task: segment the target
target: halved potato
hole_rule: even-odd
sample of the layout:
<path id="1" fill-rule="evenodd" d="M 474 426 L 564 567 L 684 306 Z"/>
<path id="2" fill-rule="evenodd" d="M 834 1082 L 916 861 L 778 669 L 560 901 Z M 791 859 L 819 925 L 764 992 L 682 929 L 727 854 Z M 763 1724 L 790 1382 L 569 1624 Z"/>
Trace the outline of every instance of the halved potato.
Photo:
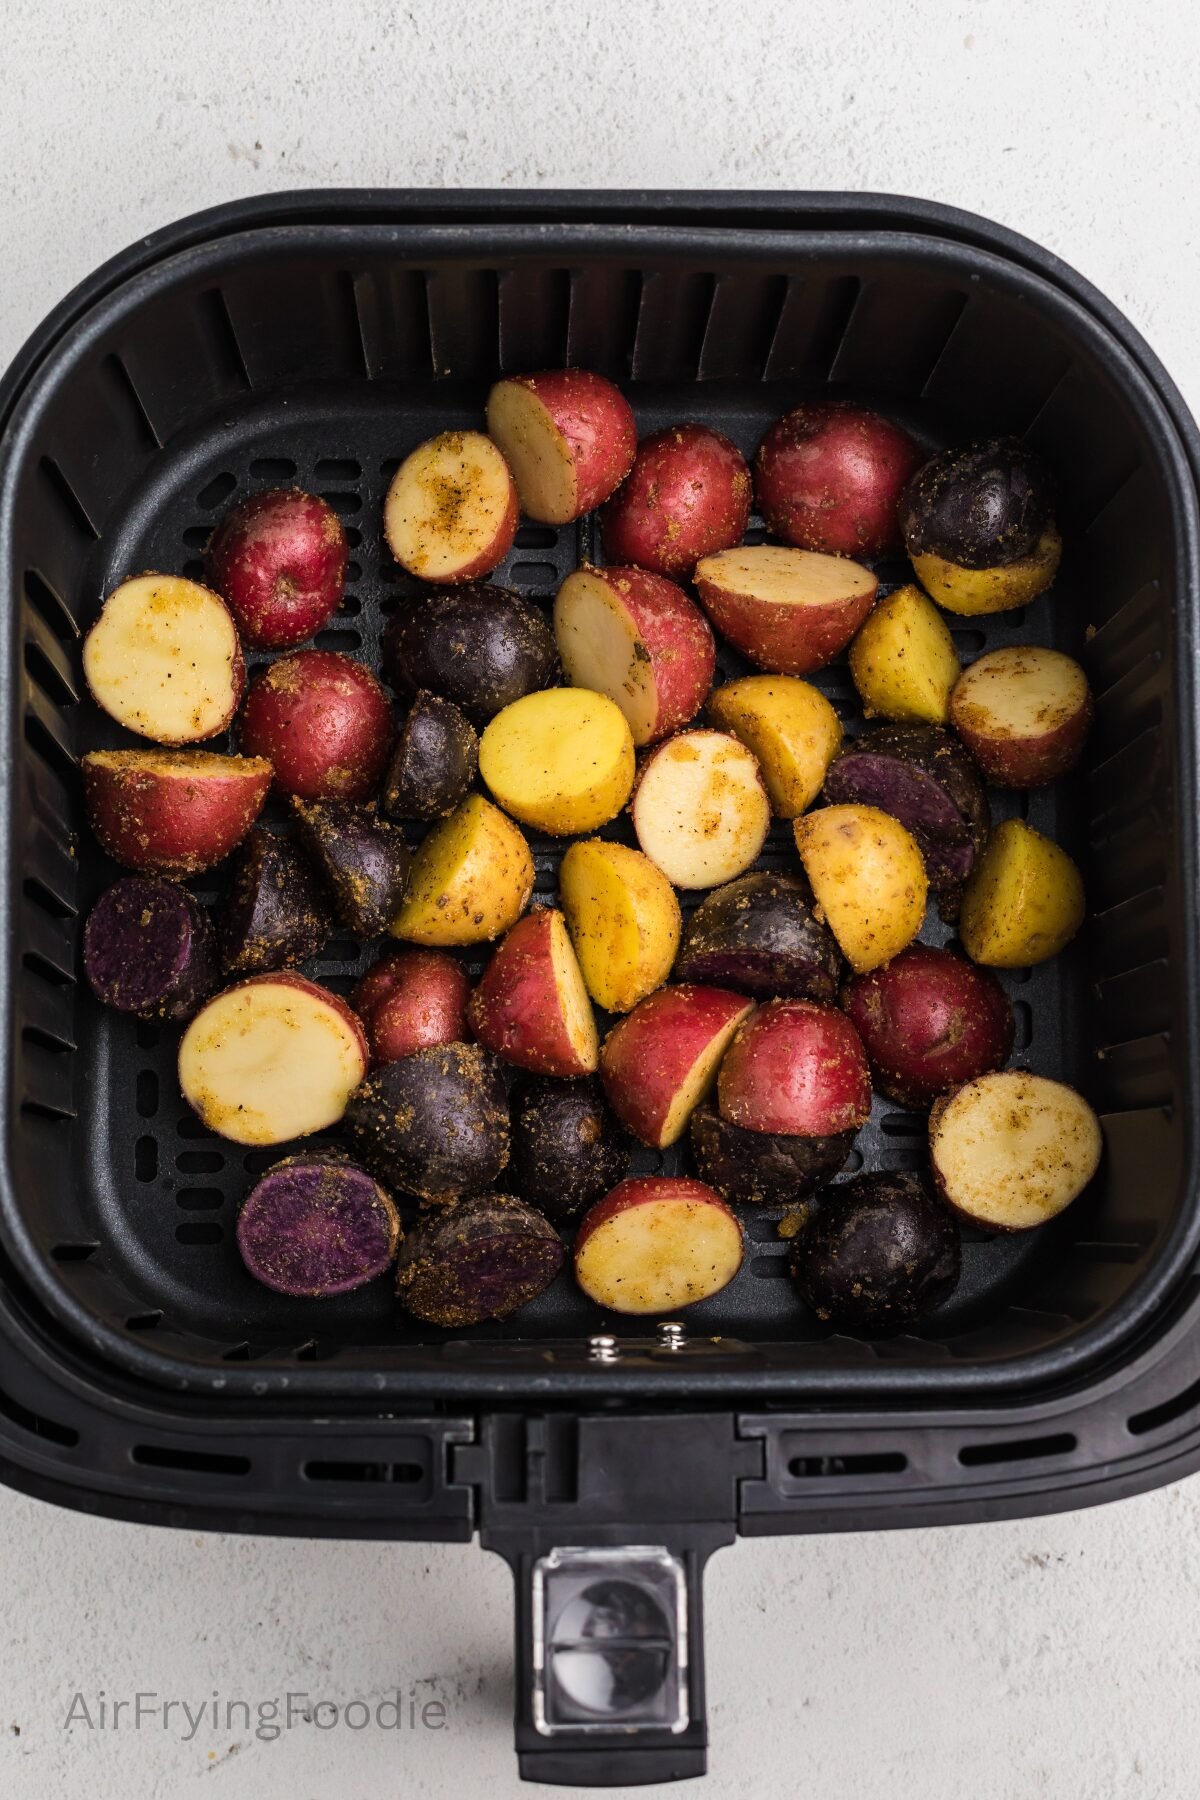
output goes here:
<path id="1" fill-rule="evenodd" d="M 826 666 L 849 642 L 870 611 L 879 583 L 870 569 L 849 559 L 772 545 L 755 545 L 726 550 L 699 561 L 693 577 L 699 599 L 717 629 L 758 667 L 776 673 L 803 675 Z"/>
<path id="2" fill-rule="evenodd" d="M 489 722 L 480 739 L 479 773 L 499 804 L 522 823 L 555 835 L 573 835 L 591 831 L 615 817 L 630 796 L 635 774 L 634 748 L 630 728 L 620 709 L 606 696 L 579 688 L 552 688 L 529 694 L 504 708 Z"/>
<path id="3" fill-rule="evenodd" d="M 798 851 L 819 910 L 855 972 L 861 973 L 887 963 L 916 938 L 923 922 L 928 886 L 923 858 L 915 839 L 899 821 L 875 807 L 855 803 L 825 807 L 796 820 L 793 828 Z"/>
<path id="4" fill-rule="evenodd" d="M 918 722 L 943 725 L 948 721 L 951 690 L 962 672 L 950 629 L 933 603 L 914 583 L 893 591 L 875 605 L 848 650 L 850 671 L 868 718 L 877 716 L 898 723 Z"/>
<path id="5" fill-rule="evenodd" d="M 516 483 L 498 447 L 484 434 L 472 431 L 449 431 L 423 442 L 404 459 L 391 482 L 384 504 L 384 535 L 395 559 L 411 574 L 433 584 L 452 584 L 474 580 L 495 570 L 513 544 L 519 515 Z"/>
<path id="6" fill-rule="evenodd" d="M 83 645 L 83 668 L 89 690 L 99 706 L 122 726 L 161 745 L 187 745 L 214 738 L 229 726 L 240 702 L 245 680 L 243 656 L 233 616 L 223 600 L 213 590 L 181 577 L 150 573 L 123 582 L 108 596 Z"/>
<path id="7" fill-rule="evenodd" d="M 623 1314 L 669 1313 L 714 1295 L 735 1277 L 743 1259 L 743 1237 L 737 1217 L 714 1190 L 698 1180 L 681 1177 L 646 1176 L 627 1178 L 592 1208 L 580 1223 L 574 1249 L 575 1276 L 585 1293 L 604 1309 Z"/>
<path id="8" fill-rule="evenodd" d="M 828 767 L 842 745 L 842 725 L 832 705 L 817 688 L 799 678 L 761 674 L 740 678 L 714 690 L 706 708 L 712 723 L 744 743 L 757 758 L 775 815 L 792 820 L 808 808 L 820 792 Z"/>
<path id="9" fill-rule="evenodd" d="M 922 585 L 943 609 L 961 616 L 975 616 L 1010 610 L 1026 604 L 1052 585 L 1062 553 L 1062 540 L 1054 524 L 1049 524 L 1030 553 L 1006 564 L 982 568 L 966 567 L 927 551 L 911 555 L 912 567 Z"/>
<path id="10" fill-rule="evenodd" d="M 1057 1215 L 1081 1193 L 1098 1168 L 1103 1142 L 1099 1119 L 1081 1094 L 1064 1084 L 1017 1069 L 984 1074 L 934 1104 L 929 1123 L 930 1160 L 937 1187 L 954 1209 L 981 1226 L 1009 1231 L 1034 1228 Z"/>
<path id="11" fill-rule="evenodd" d="M 961 675 L 950 698 L 950 722 L 989 780 L 1001 787 L 1028 788 L 1043 785 L 1064 775 L 1080 757 L 1092 716 L 1092 697 L 1084 670 L 1073 658 L 1045 647 L 1020 645 L 1001 648 L 979 658 Z"/>
<path id="12" fill-rule="evenodd" d="M 393 936 L 431 946 L 463 946 L 490 940 L 510 928 L 522 914 L 532 894 L 535 870 L 528 844 L 516 824 L 481 795 L 473 794 L 426 835 L 414 854 L 405 898 L 389 929 Z"/>
<path id="13" fill-rule="evenodd" d="M 994 829 L 968 880 L 962 899 L 959 927 L 962 944 L 973 961 L 992 967 L 1017 968 L 1038 964 L 1058 954 L 1078 931 L 1085 917 L 1085 897 L 1081 873 L 1067 852 L 1023 821 L 1010 818 Z"/>
<path id="14" fill-rule="evenodd" d="M 632 807 L 633 824 L 641 848 L 676 887 L 690 889 L 717 886 L 746 871 L 760 853 L 770 825 L 770 804 L 756 757 L 734 737 L 720 731 L 696 730 L 677 734 L 656 749 L 642 768 Z"/>
<path id="15" fill-rule="evenodd" d="M 596 838 L 570 845 L 559 867 L 559 897 L 587 989 L 596 1003 L 611 1012 L 626 1013 L 667 979 L 678 948 L 681 934 L 681 909 L 671 883 L 649 858 L 634 848 Z"/>

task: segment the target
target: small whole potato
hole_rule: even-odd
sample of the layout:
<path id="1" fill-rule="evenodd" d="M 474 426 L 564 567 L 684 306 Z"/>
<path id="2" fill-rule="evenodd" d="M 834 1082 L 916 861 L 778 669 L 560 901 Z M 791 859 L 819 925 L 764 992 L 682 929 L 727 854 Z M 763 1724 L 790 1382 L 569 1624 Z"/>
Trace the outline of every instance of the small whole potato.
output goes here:
<path id="1" fill-rule="evenodd" d="M 811 551 L 856 557 L 878 555 L 898 542 L 897 507 L 903 489 L 922 460 L 922 450 L 906 431 L 880 414 L 836 401 L 798 405 L 775 423 L 767 433 L 755 458 L 754 487 L 757 505 L 771 532 L 786 544 Z"/>
<path id="2" fill-rule="evenodd" d="M 641 442 L 631 472 L 600 513 L 604 557 L 609 564 L 631 564 L 675 580 L 689 576 L 699 558 L 738 544 L 745 532 L 751 503 L 751 475 L 741 452 L 728 438 L 706 426 L 690 422 L 651 434 Z"/>
<path id="3" fill-rule="evenodd" d="M 243 710 L 240 733 L 241 747 L 248 755 L 268 757 L 274 768 L 274 781 L 279 792 L 309 800 L 331 799 L 358 800 L 370 796 L 380 783 L 389 758 L 394 732 L 391 705 L 377 678 L 366 667 L 341 653 L 313 649 L 294 652 L 271 663 L 252 683 Z"/>

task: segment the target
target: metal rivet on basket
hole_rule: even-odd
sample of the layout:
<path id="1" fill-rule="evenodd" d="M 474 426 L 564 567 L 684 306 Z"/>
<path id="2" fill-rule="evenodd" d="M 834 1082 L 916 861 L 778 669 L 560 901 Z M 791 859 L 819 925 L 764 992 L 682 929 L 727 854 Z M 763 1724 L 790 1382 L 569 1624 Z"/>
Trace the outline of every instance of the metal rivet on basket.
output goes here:
<path id="1" fill-rule="evenodd" d="M 606 1335 L 595 1335 L 588 1339 L 588 1353 L 591 1360 L 607 1363 L 615 1362 L 619 1355 L 616 1338 Z"/>
<path id="2" fill-rule="evenodd" d="M 662 1348 L 673 1351 L 683 1348 L 686 1343 L 686 1329 L 684 1323 L 674 1320 L 660 1322 L 658 1326 L 658 1334 Z"/>

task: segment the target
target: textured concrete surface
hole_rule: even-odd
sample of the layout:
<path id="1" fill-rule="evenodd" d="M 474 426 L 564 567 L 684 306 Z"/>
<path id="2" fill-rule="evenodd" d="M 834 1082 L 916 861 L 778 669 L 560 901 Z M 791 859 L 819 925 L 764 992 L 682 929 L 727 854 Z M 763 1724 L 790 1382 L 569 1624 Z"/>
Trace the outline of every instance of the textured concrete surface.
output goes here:
<path id="1" fill-rule="evenodd" d="M 808 0 L 804 5 L 715 0 L 365 4 L 55 4 L 7 0 L 0 77 L 0 362 L 71 283 L 125 243 L 172 217 L 239 194 L 294 185 L 371 184 L 826 187 L 923 193 L 988 213 L 1045 242 L 1096 280 L 1144 329 L 1194 404 L 1200 405 L 1195 319 L 1200 237 L 1195 84 L 1200 18 L 1189 4 L 1005 0 Z M 25 1800 L 169 1800 L 193 1794 L 269 1800 L 410 1794 L 469 1800 L 517 1793 L 510 1752 L 508 1573 L 474 1550 L 200 1538 L 89 1521 L 0 1493 L 0 1792 Z M 1193 1795 L 1200 1747 L 1200 1487 L 1194 1483 L 1098 1512 L 991 1528 L 744 1544 L 713 1562 L 708 1585 L 712 1755 L 705 1796 L 1011 1800 Z M 187 1716 L 101 1728 L 98 1704 L 148 1689 L 191 1705 L 307 1693 L 312 1701 L 377 1703 L 401 1688 L 402 1729 L 298 1726 L 274 1739 L 206 1718 L 189 1738 Z M 445 1709 L 412 1729 L 409 1695 Z M 63 1724 L 79 1691 L 96 1723 Z"/>

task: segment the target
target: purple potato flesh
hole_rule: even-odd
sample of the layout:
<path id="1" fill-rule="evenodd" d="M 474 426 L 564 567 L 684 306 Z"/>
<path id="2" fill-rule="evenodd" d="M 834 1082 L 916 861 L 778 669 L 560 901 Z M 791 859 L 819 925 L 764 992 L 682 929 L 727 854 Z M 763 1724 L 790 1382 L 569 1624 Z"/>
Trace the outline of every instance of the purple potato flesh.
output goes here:
<path id="1" fill-rule="evenodd" d="M 393 1263 L 401 1235 L 399 1215 L 389 1195 L 368 1173 L 345 1159 L 329 1154 L 290 1157 L 271 1168 L 247 1194 L 237 1221 L 237 1244 L 247 1271 L 265 1286 L 292 1297 L 321 1299 L 350 1292 L 384 1273 Z"/>
<path id="2" fill-rule="evenodd" d="M 564 1259 L 564 1246 L 553 1226 L 542 1214 L 513 1196 L 485 1193 L 419 1216 L 407 1235 L 397 1267 L 398 1292 L 402 1305 L 415 1317 L 444 1328 L 461 1328 L 489 1319 L 504 1319 L 541 1293 L 555 1279 Z"/>
<path id="3" fill-rule="evenodd" d="M 189 1019 L 219 983 L 215 933 L 206 911 L 189 891 L 168 880 L 128 876 L 115 882 L 95 903 L 84 929 L 83 956 L 85 975 L 92 992 L 105 1006 L 149 1020 L 183 1022 Z"/>

